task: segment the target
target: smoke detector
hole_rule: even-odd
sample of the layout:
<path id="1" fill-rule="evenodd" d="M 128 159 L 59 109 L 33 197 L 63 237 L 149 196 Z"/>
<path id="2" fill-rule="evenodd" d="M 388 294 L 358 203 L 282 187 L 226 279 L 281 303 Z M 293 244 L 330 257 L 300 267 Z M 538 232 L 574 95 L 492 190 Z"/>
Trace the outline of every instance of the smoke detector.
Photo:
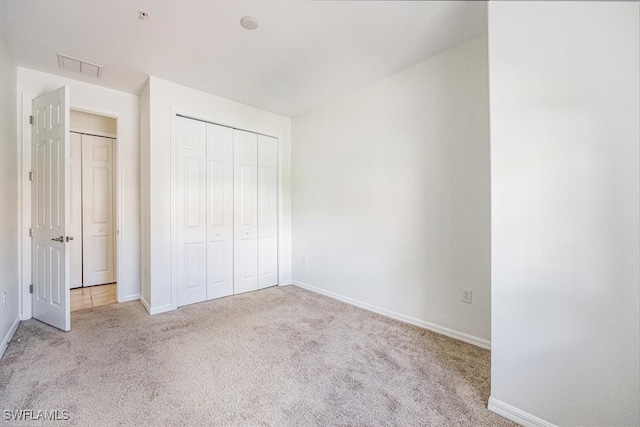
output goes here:
<path id="1" fill-rule="evenodd" d="M 257 28 L 258 26 L 258 22 L 255 18 L 248 16 L 246 16 L 241 19 L 240 23 L 241 23 L 242 27 L 248 30 L 253 30 Z"/>
<path id="2" fill-rule="evenodd" d="M 91 77 L 100 78 L 101 76 L 103 66 L 68 56 L 66 55 L 58 54 L 58 62 L 61 69 L 78 73 Z"/>

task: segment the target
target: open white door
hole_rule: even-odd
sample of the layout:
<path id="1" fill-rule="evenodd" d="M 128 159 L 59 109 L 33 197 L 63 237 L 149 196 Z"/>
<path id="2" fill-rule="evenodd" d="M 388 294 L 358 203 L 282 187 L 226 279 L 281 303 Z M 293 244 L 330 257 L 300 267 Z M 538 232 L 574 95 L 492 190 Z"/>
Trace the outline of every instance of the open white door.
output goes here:
<path id="1" fill-rule="evenodd" d="M 70 331 L 70 257 L 65 243 L 73 237 L 67 235 L 70 204 L 67 196 L 70 190 L 69 161 L 70 142 L 69 125 L 69 89 L 65 86 L 33 100 L 32 148 L 32 277 L 33 289 L 32 306 L 34 318 L 65 331 Z"/>

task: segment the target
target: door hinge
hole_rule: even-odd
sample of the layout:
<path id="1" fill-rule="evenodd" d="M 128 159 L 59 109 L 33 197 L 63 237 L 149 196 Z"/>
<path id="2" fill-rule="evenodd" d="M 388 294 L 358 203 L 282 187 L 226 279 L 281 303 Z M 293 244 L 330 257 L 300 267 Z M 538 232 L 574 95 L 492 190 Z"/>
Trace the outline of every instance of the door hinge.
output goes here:
<path id="1" fill-rule="evenodd" d="M 32 125 L 33 125 L 33 117 L 31 114 L 29 117 L 29 124 Z"/>
<path id="2" fill-rule="evenodd" d="M 33 294 L 33 285 L 32 283 L 29 287 L 29 293 L 32 294 Z"/>
<path id="3" fill-rule="evenodd" d="M 29 181 L 33 181 L 33 173 L 34 172 L 30 171 L 28 177 L 29 175 Z"/>
<path id="4" fill-rule="evenodd" d="M 33 237 L 33 229 L 31 228 L 29 228 L 29 237 Z"/>

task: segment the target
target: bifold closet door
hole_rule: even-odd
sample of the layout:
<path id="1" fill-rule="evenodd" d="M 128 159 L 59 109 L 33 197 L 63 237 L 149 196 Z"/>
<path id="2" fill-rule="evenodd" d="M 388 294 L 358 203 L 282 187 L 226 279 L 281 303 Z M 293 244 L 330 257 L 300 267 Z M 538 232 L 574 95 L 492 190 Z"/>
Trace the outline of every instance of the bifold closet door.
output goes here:
<path id="1" fill-rule="evenodd" d="M 207 180 L 206 172 L 207 152 L 206 147 L 207 143 L 206 134 L 207 126 L 204 122 L 176 117 L 175 143 L 175 211 L 175 272 L 177 284 L 177 305 L 181 306 L 206 300 L 207 292 L 207 256 L 206 252 L 207 222 Z"/>
<path id="2" fill-rule="evenodd" d="M 211 124 L 207 124 L 207 299 L 217 298 L 232 295 L 234 290 L 233 277 L 233 236 L 234 232 L 233 223 L 233 129 Z"/>
<path id="3" fill-rule="evenodd" d="M 259 134 L 258 139 L 258 289 L 277 285 L 278 281 L 277 274 L 277 253 L 278 249 L 277 230 L 277 220 L 278 216 L 277 203 L 277 168 L 278 164 L 277 155 L 277 139 Z"/>
<path id="4" fill-rule="evenodd" d="M 178 306 L 255 290 L 277 284 L 277 166 L 277 139 L 186 118 L 176 117 L 174 159 L 174 264 Z"/>
<path id="5" fill-rule="evenodd" d="M 237 294 L 258 289 L 258 235 L 257 212 L 257 161 L 258 135 L 253 133 L 233 129 L 234 147 L 234 293 Z"/>
<path id="6" fill-rule="evenodd" d="M 113 140 L 109 138 L 87 135 L 82 135 L 82 233 L 83 285 L 88 286 L 115 282 L 115 254 L 113 188 Z"/>
<path id="7" fill-rule="evenodd" d="M 176 219 L 175 245 L 177 292 L 177 305 L 181 306 L 233 294 L 233 133 L 232 129 L 195 120 L 176 117 L 175 210 Z"/>

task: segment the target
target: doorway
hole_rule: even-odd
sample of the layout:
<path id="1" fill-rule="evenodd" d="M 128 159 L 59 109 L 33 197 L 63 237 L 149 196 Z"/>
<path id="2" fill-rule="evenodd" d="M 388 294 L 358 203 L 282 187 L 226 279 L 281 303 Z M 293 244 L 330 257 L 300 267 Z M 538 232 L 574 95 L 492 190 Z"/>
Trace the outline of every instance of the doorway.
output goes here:
<path id="1" fill-rule="evenodd" d="M 73 130 L 113 138 L 114 142 L 114 202 L 116 298 L 117 302 L 138 300 L 139 294 L 135 294 L 134 265 L 135 240 L 132 232 L 136 228 L 130 211 L 137 208 L 133 199 L 122 197 L 136 194 L 135 187 L 128 188 L 123 185 L 125 172 L 131 172 L 131 164 L 126 164 L 124 156 L 132 157 L 136 155 L 133 145 L 126 142 L 136 140 L 135 127 L 130 119 L 136 115 L 133 105 L 129 105 L 126 99 L 112 99 L 105 95 L 86 93 L 81 87 L 77 88 L 75 102 L 71 104 L 71 91 L 69 86 L 63 86 L 45 93 L 39 86 L 22 92 L 22 123 L 21 168 L 24 178 L 21 182 L 22 238 L 22 315 L 26 318 L 33 318 L 64 331 L 71 330 L 70 301 L 70 251 L 68 246 L 74 236 L 69 233 L 70 185 L 70 155 L 71 109 L 115 119 L 116 128 L 103 135 L 91 129 L 82 129 L 77 121 Z M 133 223 L 132 228 L 122 229 L 126 219 Z M 123 246 L 123 238 L 128 244 Z M 124 207 L 132 204 L 130 209 Z"/>
<path id="2" fill-rule="evenodd" d="M 70 234 L 76 238 L 69 242 L 70 266 L 71 311 L 103 305 L 117 302 L 115 226 L 114 158 L 117 130 L 116 118 L 75 110 L 70 110 L 70 222 Z"/>

